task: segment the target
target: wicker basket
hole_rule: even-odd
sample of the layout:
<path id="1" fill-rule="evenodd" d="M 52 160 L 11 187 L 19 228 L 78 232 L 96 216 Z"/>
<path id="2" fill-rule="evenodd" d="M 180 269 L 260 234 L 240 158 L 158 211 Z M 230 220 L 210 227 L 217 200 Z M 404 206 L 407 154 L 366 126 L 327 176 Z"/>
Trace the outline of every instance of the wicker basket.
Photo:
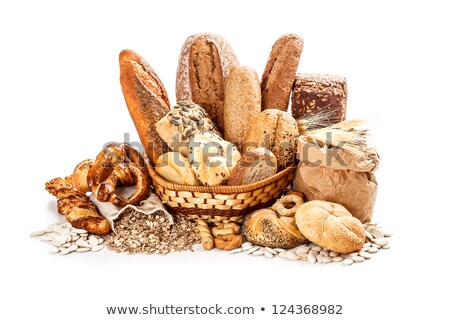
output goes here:
<path id="1" fill-rule="evenodd" d="M 190 219 L 195 219 L 200 218 L 212 223 L 242 222 L 245 215 L 261 208 L 271 205 L 280 195 L 285 188 L 292 182 L 295 166 L 289 167 L 271 177 L 261 181 L 251 184 L 239 186 L 195 186 L 175 184 L 167 181 L 157 174 L 152 166 L 148 164 L 148 169 L 153 182 L 156 194 L 160 197 L 168 209 L 173 213 L 183 215 Z"/>

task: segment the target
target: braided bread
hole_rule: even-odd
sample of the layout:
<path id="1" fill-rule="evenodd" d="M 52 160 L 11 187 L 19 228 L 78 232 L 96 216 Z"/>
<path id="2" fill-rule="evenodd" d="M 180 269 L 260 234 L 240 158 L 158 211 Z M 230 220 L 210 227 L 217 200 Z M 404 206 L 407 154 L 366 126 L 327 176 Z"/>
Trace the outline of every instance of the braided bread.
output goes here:
<path id="1" fill-rule="evenodd" d="M 90 201 L 87 195 L 73 188 L 73 186 L 61 178 L 56 178 L 46 183 L 45 187 L 47 191 L 58 199 L 57 204 L 58 212 L 65 215 L 67 219 L 74 227 L 84 229 L 91 233 L 105 235 L 109 233 L 111 228 L 109 222 L 99 214 L 97 209 Z"/>

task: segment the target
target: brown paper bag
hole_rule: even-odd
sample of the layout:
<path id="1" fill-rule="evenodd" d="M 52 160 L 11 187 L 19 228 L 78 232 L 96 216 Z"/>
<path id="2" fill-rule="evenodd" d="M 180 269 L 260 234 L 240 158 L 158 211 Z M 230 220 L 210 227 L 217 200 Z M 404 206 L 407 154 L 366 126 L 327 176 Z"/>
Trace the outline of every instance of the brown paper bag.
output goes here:
<path id="1" fill-rule="evenodd" d="M 365 141 L 359 145 L 357 150 L 351 148 L 341 147 L 330 139 L 329 144 L 312 136 L 300 136 L 298 143 L 297 157 L 300 161 L 294 177 L 294 190 L 304 193 L 307 201 L 316 200 L 323 200 L 338 203 L 346 207 L 353 215 L 364 223 L 371 222 L 377 191 L 377 182 L 373 173 L 378 168 L 379 158 L 375 148 Z"/>

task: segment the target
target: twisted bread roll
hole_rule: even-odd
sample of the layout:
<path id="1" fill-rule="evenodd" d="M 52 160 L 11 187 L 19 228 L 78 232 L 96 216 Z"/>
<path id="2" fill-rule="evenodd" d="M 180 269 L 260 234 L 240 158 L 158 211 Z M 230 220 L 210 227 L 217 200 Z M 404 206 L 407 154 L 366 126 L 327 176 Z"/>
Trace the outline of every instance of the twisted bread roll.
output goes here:
<path id="1" fill-rule="evenodd" d="M 296 213 L 295 217 L 297 225 L 302 234 L 311 241 L 325 248 L 336 252 L 345 254 L 357 251 L 363 247 L 365 240 L 365 231 L 363 225 L 357 218 L 353 217 L 349 211 L 340 204 L 324 201 L 315 200 L 303 204 Z"/>
<path id="2" fill-rule="evenodd" d="M 214 248 L 214 242 L 208 225 L 206 221 L 201 219 L 197 219 L 197 229 L 199 233 L 202 245 L 205 250 L 210 250 Z"/>
<path id="3" fill-rule="evenodd" d="M 73 188 L 73 186 L 60 178 L 56 178 L 46 183 L 45 188 L 49 193 L 58 198 L 57 204 L 58 212 L 65 215 L 67 219 L 74 227 L 84 229 L 91 233 L 105 235 L 110 232 L 110 224 L 104 217 L 99 214 L 97 209 L 90 201 L 88 196 L 81 192 Z"/>
<path id="4" fill-rule="evenodd" d="M 247 216 L 243 224 L 243 231 L 242 233 L 248 241 L 261 246 L 265 246 L 273 248 L 293 248 L 308 241 L 297 228 L 294 217 L 290 216 L 283 216 L 284 212 L 276 212 L 271 208 L 258 210 Z M 303 201 L 300 196 L 296 201 Z M 278 206 L 273 205 L 277 208 Z"/>

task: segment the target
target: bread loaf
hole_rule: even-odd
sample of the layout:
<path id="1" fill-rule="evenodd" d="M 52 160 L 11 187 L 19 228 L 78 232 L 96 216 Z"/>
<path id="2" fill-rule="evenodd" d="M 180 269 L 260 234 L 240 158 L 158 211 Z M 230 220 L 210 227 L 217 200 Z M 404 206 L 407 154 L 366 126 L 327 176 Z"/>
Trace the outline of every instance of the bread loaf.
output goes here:
<path id="1" fill-rule="evenodd" d="M 232 69 L 229 76 L 226 84 L 224 108 L 224 135 L 226 140 L 235 143 L 239 146 L 243 143 L 248 129 L 253 118 L 257 116 L 261 111 L 261 95 L 260 84 L 257 73 L 252 67 L 240 66 Z"/>
<path id="2" fill-rule="evenodd" d="M 342 205 L 330 202 L 315 200 L 303 204 L 297 211 L 295 217 L 297 225 L 301 233 L 309 240 L 329 250 L 339 253 L 345 254 L 357 251 L 362 248 L 365 242 L 365 230 L 361 222 L 352 216 L 350 212 Z"/>
<path id="3" fill-rule="evenodd" d="M 293 34 L 288 34 L 282 36 L 274 43 L 262 77 L 261 85 L 262 97 L 262 109 L 278 109 L 284 111 L 288 111 L 289 99 L 294 78 L 299 64 L 300 58 L 303 48 L 303 39 L 297 35 Z"/>
<path id="4" fill-rule="evenodd" d="M 293 87 L 291 111 L 294 118 L 296 119 L 301 117 L 322 114 L 323 116 L 322 126 L 329 126 L 345 120 L 346 116 L 347 90 L 346 78 L 340 76 L 321 74 L 297 74 Z"/>
<path id="5" fill-rule="evenodd" d="M 186 157 L 188 156 L 188 146 L 189 140 L 198 134 L 209 132 L 219 134 L 216 127 L 209 118 L 205 111 L 201 106 L 190 101 L 179 101 L 177 105 L 173 106 L 169 113 L 156 123 L 156 129 L 159 135 L 175 152 L 179 152 Z"/>
<path id="6" fill-rule="evenodd" d="M 249 241 L 257 245 L 274 248 L 293 248 L 303 243 L 308 242 L 298 229 L 296 225 L 294 217 L 286 217 L 278 215 L 274 210 L 270 208 L 258 210 L 247 216 L 243 223 L 242 232 L 243 236 Z"/>
<path id="7" fill-rule="evenodd" d="M 228 43 L 220 36 L 208 33 L 203 33 L 191 36 L 186 40 L 182 48 L 179 60 L 176 81 L 176 95 L 177 101 L 190 100 L 201 105 L 206 111 L 213 122 L 223 134 L 224 126 L 223 120 L 224 108 L 225 84 L 231 68 L 239 64 L 234 52 Z"/>
<path id="8" fill-rule="evenodd" d="M 177 184 L 192 185 L 197 185 L 199 184 L 196 179 L 192 168 L 187 158 L 180 153 L 176 152 L 168 152 L 159 157 L 156 163 L 155 167 L 155 171 L 162 177 L 166 180 Z"/>
<path id="9" fill-rule="evenodd" d="M 277 159 L 273 153 L 269 150 L 264 148 L 249 149 L 245 154 L 244 153 L 233 169 L 227 184 L 230 185 L 242 185 L 249 184 L 263 180 L 272 176 L 277 172 Z"/>
<path id="10" fill-rule="evenodd" d="M 286 112 L 275 109 L 266 109 L 254 118 L 248 131 L 241 152 L 246 153 L 249 149 L 262 147 L 268 149 L 273 152 L 277 159 L 277 164 L 278 170 L 283 169 L 293 163 L 295 156 L 297 141 L 299 134 L 297 125 L 293 117 Z"/>
<path id="11" fill-rule="evenodd" d="M 238 161 L 241 155 L 235 146 L 216 135 L 210 133 L 206 133 L 202 135 L 198 135 L 189 141 L 189 161 L 194 171 L 196 177 L 204 186 L 214 186 L 223 184 L 229 179 L 232 170 Z"/>
<path id="12" fill-rule="evenodd" d="M 170 111 L 170 103 L 165 88 L 155 72 L 143 58 L 131 50 L 125 50 L 120 53 L 119 59 L 120 67 L 120 80 L 124 97 L 129 111 L 132 118 L 145 151 L 151 162 L 154 166 L 159 156 L 170 150 L 165 142 L 161 139 L 156 130 L 155 124 Z"/>

